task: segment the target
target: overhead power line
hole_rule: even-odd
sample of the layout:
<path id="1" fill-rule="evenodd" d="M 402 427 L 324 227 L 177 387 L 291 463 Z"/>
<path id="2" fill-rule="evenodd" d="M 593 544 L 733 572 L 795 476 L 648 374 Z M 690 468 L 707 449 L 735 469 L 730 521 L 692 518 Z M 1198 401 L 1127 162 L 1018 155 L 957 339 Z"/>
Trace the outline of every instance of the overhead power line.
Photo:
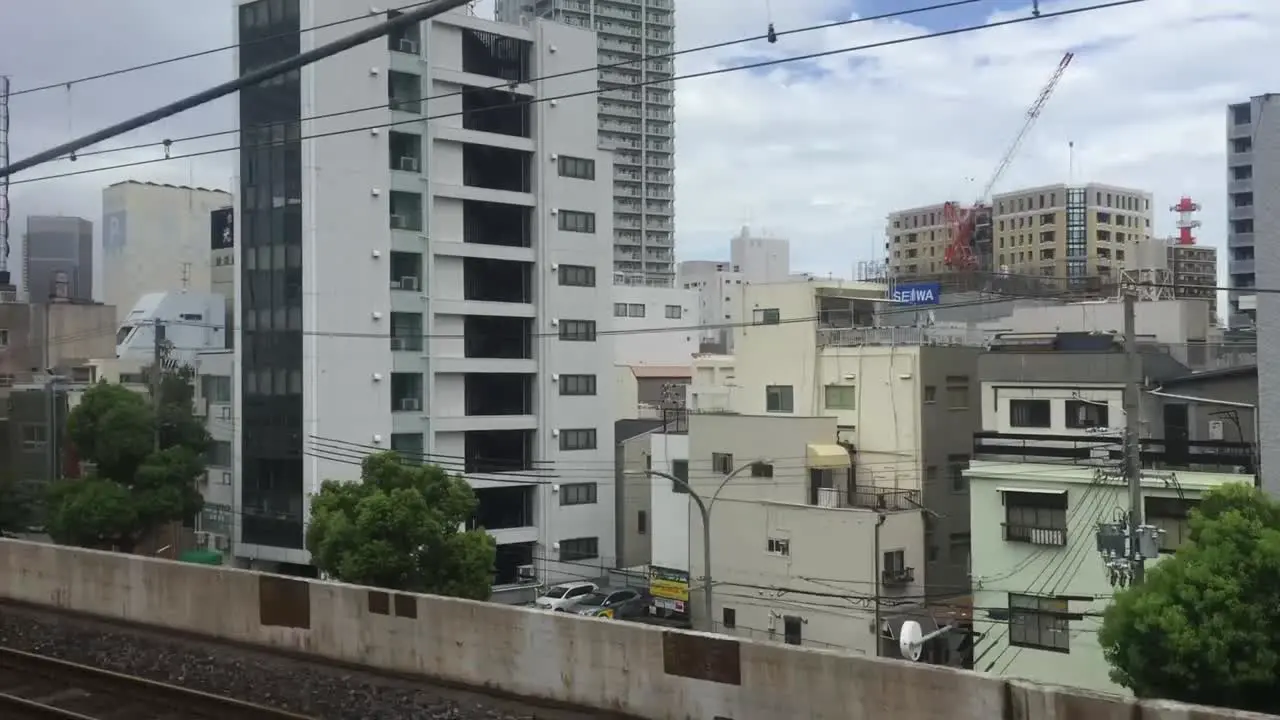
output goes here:
<path id="1" fill-rule="evenodd" d="M 715 50 L 768 39 L 768 34 L 738 38 L 664 53 L 645 54 L 633 59 L 610 64 L 598 65 L 531 78 L 523 83 L 533 83 L 613 69 L 628 69 L 648 61 L 670 59 L 684 55 Z M 896 19 L 912 15 L 954 8 L 990 0 L 954 0 L 944 3 L 806 26 L 775 33 L 779 36 L 799 34 L 876 21 Z M 176 138 L 79 153 L 79 158 L 165 146 L 172 152 L 174 144 L 210 139 L 242 132 L 237 128 Z M 400 101 L 404 103 L 427 102 L 479 92 L 496 90 L 509 91 L 512 83 L 505 82 L 488 86 L 469 87 L 459 90 Z M 384 102 L 375 105 L 301 117 L 300 122 L 325 119 L 360 113 L 386 109 L 388 104 Z"/>
<path id="2" fill-rule="evenodd" d="M 466 4 L 470 0 L 431 0 L 419 7 L 383 22 L 295 56 L 246 73 L 235 79 L 218 85 L 156 109 L 31 156 L 0 169 L 0 178 L 10 177 L 14 173 L 31 168 L 63 156 L 73 156 L 81 149 L 145 126 L 286 73 L 300 68 Z"/>
<path id="3" fill-rule="evenodd" d="M 1114 0 L 1109 2 L 1045 13 L 920 34 L 902 38 L 755 62 L 628 84 L 617 88 L 597 89 L 529 99 L 508 104 L 357 127 L 301 136 L 298 140 L 310 140 L 369 131 L 545 102 L 597 95 L 619 89 L 635 88 L 771 67 L 851 53 L 897 46 L 919 41 L 959 35 L 1036 21 L 1053 19 L 1141 3 L 1148 0 Z M 246 84 L 242 78 L 175 104 L 117 125 L 77 141 L 49 150 L 0 170 L 0 176 L 29 168 L 194 106 L 189 104 L 192 98 L 207 96 L 211 100 L 273 76 L 265 75 Z M 271 142 L 252 145 L 238 145 L 108 166 L 12 181 L 13 185 L 134 167 L 173 160 L 187 159 L 275 145 Z M 281 73 L 301 66 L 295 57 Z M 180 104 L 182 109 L 169 111 Z M 354 109 L 346 114 L 364 111 Z"/>
<path id="4" fill-rule="evenodd" d="M 242 48 L 294 37 L 296 33 L 284 33 L 245 42 L 235 43 L 63 81 L 27 88 L 11 93 L 12 97 L 57 89 L 68 89 L 76 85 L 123 75 Z M 702 50 L 715 49 L 743 43 L 775 38 L 815 29 L 822 29 L 877 20 L 889 19 L 905 15 L 964 6 L 990 0 L 956 0 L 949 2 L 913 9 L 860 17 L 799 29 L 787 30 L 759 35 L 660 55 L 654 55 L 614 65 L 598 66 L 599 70 L 624 66 L 650 59 L 659 59 Z M 298 33 L 306 33 L 373 18 L 379 14 L 372 11 L 301 29 Z M 387 10 L 401 13 L 426 4 L 431 0 L 426 0 Z M 594 68 L 557 74 L 539 79 L 546 79 L 565 76 L 598 69 Z"/>

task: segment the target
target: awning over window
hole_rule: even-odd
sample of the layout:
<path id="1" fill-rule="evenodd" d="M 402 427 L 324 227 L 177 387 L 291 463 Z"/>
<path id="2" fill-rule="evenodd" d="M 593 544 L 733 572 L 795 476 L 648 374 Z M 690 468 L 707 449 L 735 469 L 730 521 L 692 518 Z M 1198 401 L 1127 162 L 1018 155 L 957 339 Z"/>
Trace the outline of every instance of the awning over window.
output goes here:
<path id="1" fill-rule="evenodd" d="M 807 467 L 811 469 L 842 469 L 851 467 L 851 458 L 848 452 L 843 446 L 834 444 L 808 444 L 807 449 Z"/>

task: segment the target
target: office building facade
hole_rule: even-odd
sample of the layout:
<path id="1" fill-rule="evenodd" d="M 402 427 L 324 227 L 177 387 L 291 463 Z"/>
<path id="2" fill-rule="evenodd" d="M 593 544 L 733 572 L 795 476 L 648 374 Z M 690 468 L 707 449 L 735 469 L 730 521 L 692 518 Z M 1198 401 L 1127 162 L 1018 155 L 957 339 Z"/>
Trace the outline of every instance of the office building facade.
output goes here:
<path id="1" fill-rule="evenodd" d="M 240 109 L 242 188 L 236 200 L 236 409 L 237 555 L 276 563 L 307 564 L 303 535 L 310 497 L 325 479 L 356 479 L 363 456 L 388 449 L 466 476 L 480 498 L 476 521 L 496 537 L 499 548 L 494 586 L 519 590 L 582 571 L 578 564 L 612 563 L 613 474 L 589 469 L 612 468 L 612 344 L 609 339 L 611 246 L 595 239 L 611 236 L 612 160 L 595 145 L 595 76 L 567 72 L 595 63 L 595 37 L 589 32 L 544 21 L 522 27 L 486 21 L 457 10 L 240 93 Z M 368 9 L 353 0 L 251 2 L 239 7 L 241 73 L 322 44 L 356 29 L 349 24 L 303 33 L 300 28 L 327 27 Z M 344 109 L 378 105 L 386 109 L 349 116 Z M 551 103 L 539 99 L 585 93 Z M 511 94 L 534 102 L 512 104 Z"/>
<path id="2" fill-rule="evenodd" d="M 675 278 L 674 227 L 674 74 L 675 26 L 674 0 L 496 0 L 496 17 L 500 22 L 526 24 L 536 17 L 596 31 L 598 39 L 599 88 L 598 109 L 600 148 L 613 151 L 614 270 L 655 285 L 670 286 Z"/>
<path id="3" fill-rule="evenodd" d="M 1228 106 L 1226 119 L 1227 161 L 1227 269 L 1229 293 L 1228 323 L 1233 329 L 1253 327 L 1261 300 L 1251 289 L 1266 284 L 1261 281 L 1263 255 L 1268 251 L 1261 242 L 1262 235 L 1273 231 L 1260 223 L 1259 213 L 1280 211 L 1280 188 L 1261 182 L 1261 175 L 1270 174 L 1274 179 L 1280 159 L 1280 118 L 1275 117 L 1280 97 L 1268 94 Z"/>
<path id="4" fill-rule="evenodd" d="M 93 222 L 82 218 L 59 216 L 28 216 L 23 246 L 23 285 L 30 302 L 43 303 L 54 297 L 78 300 L 92 300 L 94 267 L 93 258 Z"/>

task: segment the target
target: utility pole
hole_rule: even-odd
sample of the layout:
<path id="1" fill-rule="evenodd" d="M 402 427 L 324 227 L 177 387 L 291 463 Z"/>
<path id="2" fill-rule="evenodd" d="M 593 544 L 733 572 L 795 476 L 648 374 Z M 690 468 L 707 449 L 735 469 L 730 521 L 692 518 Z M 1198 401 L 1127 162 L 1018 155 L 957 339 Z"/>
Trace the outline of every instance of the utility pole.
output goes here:
<path id="1" fill-rule="evenodd" d="M 1135 584 L 1142 583 L 1144 574 L 1144 561 L 1139 545 L 1139 537 L 1143 523 L 1143 504 L 1141 452 L 1140 395 L 1143 378 L 1141 359 L 1138 350 L 1136 324 L 1136 291 L 1132 288 L 1123 288 L 1123 298 L 1124 353 L 1126 358 L 1126 379 L 1123 401 L 1126 425 L 1124 436 L 1124 447 L 1125 475 L 1128 483 L 1130 507 L 1128 522 L 1128 558 L 1130 565 L 1130 583 Z"/>
<path id="2" fill-rule="evenodd" d="M 150 388 L 155 419 L 154 442 L 154 448 L 157 453 L 160 449 L 161 419 L 160 418 L 164 352 L 165 334 L 165 322 L 158 319 L 153 322 L 153 363 L 149 380 Z"/>

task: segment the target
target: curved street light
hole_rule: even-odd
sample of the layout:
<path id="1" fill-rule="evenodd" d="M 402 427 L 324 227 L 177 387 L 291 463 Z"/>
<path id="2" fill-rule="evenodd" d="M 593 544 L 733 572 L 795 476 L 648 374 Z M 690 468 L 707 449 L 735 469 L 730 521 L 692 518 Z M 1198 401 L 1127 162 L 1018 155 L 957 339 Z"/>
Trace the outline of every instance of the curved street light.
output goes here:
<path id="1" fill-rule="evenodd" d="M 709 499 L 705 500 L 692 488 L 688 482 L 666 472 L 650 469 L 631 471 L 626 474 L 660 477 L 671 481 L 685 490 L 698 507 L 702 520 L 704 552 L 704 593 L 705 631 L 714 632 L 711 558 L 711 511 L 722 490 L 735 477 L 757 464 L 769 464 L 773 461 L 766 459 L 759 459 L 744 464 L 724 475 L 721 481 Z"/>

